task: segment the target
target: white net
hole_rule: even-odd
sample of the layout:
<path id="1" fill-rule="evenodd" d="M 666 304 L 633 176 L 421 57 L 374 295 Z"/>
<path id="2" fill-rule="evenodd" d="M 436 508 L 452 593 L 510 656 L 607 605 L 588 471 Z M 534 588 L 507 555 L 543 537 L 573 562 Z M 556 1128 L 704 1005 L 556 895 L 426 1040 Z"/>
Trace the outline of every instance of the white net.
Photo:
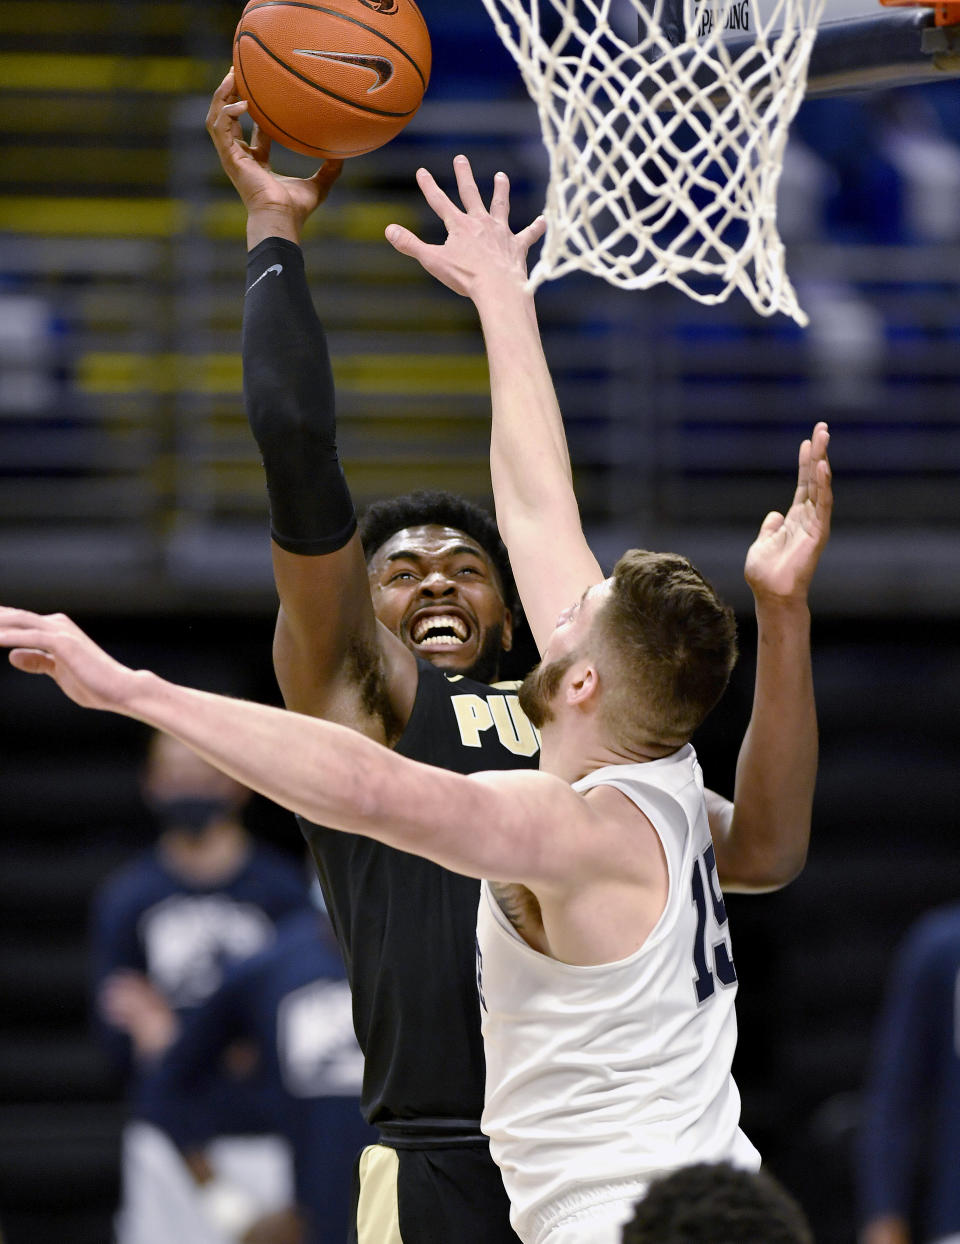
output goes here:
<path id="1" fill-rule="evenodd" d="M 809 58 L 824 0 L 766 0 L 762 13 L 758 0 L 686 0 L 684 12 L 668 0 L 615 0 L 575 0 L 483 0 L 501 38 L 517 62 L 538 112 L 551 167 L 545 211 L 548 226 L 540 258 L 530 276 L 533 287 L 578 268 L 626 289 L 644 289 L 666 281 L 702 303 L 718 303 L 738 288 L 760 314 L 786 313 L 802 324 L 807 323 L 786 272 L 784 250 L 776 225 L 776 196 L 789 128 L 804 93 Z M 732 30 L 750 31 L 750 36 L 728 43 Z"/>

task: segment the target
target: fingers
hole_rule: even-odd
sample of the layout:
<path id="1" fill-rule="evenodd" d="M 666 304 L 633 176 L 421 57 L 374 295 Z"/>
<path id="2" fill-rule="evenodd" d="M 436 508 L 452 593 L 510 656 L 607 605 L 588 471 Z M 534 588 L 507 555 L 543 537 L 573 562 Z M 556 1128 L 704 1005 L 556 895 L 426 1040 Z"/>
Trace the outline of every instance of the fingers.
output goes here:
<path id="1" fill-rule="evenodd" d="M 759 532 L 759 536 L 767 536 L 772 535 L 782 528 L 785 522 L 785 518 L 783 514 L 777 511 L 772 511 L 767 514 L 762 523 Z"/>
<path id="2" fill-rule="evenodd" d="M 395 250 L 402 254 L 408 255 L 422 263 L 425 255 L 435 248 L 424 242 L 409 230 L 393 222 L 385 228 L 385 236 L 387 240 Z"/>
<path id="3" fill-rule="evenodd" d="M 206 118 L 206 127 L 212 136 L 214 127 L 223 114 L 225 108 L 235 108 L 241 101 L 237 90 L 234 69 L 231 67 L 213 94 Z"/>
<path id="4" fill-rule="evenodd" d="M 247 102 L 242 100 L 222 105 L 214 114 L 213 108 L 208 115 L 207 128 L 223 164 L 231 155 L 235 156 L 235 147 L 239 147 L 246 152 L 252 149 L 244 142 L 240 118 L 247 110 Z M 267 154 L 269 154 L 269 140 L 267 140 Z"/>
<path id="5" fill-rule="evenodd" d="M 225 104 L 236 102 L 238 98 L 236 86 L 234 69 L 232 64 L 223 79 L 213 94 L 207 116 L 207 125 L 208 131 Z"/>
<path id="6" fill-rule="evenodd" d="M 55 666 L 55 659 L 52 655 L 57 637 L 75 629 L 74 624 L 63 614 L 43 615 L 7 607 L 0 607 L 0 647 L 10 648 L 9 661 L 16 668 L 29 673 L 50 673 Z"/>
<path id="7" fill-rule="evenodd" d="M 24 626 L 17 628 L 0 628 L 0 647 L 5 647 L 13 650 L 28 649 L 46 653 L 52 651 L 53 647 L 54 636 L 50 631 L 39 628 L 29 628 Z"/>
<path id="8" fill-rule="evenodd" d="M 499 223 L 506 226 L 508 224 L 510 205 L 510 186 L 508 177 L 504 172 L 498 171 L 495 175 L 490 207 L 490 216 Z"/>
<path id="9" fill-rule="evenodd" d="M 820 421 L 814 429 L 809 443 L 810 447 L 808 456 L 806 498 L 813 506 L 819 522 L 826 513 L 828 520 L 832 498 L 829 463 L 827 457 L 827 450 L 829 442 L 829 432 L 826 423 Z"/>
<path id="10" fill-rule="evenodd" d="M 410 231 L 397 224 L 390 224 L 385 231 L 385 236 L 392 246 L 399 252 L 410 256 L 420 263 L 424 270 L 459 295 L 469 296 L 467 285 L 468 278 L 455 260 L 451 260 L 449 252 L 452 240 L 449 236 L 444 245 L 434 245 L 425 243 Z"/>
<path id="11" fill-rule="evenodd" d="M 35 674 L 52 674 L 55 667 L 55 661 L 49 654 L 37 650 L 21 648 L 14 648 L 9 653 L 9 662 L 15 668 L 23 672 Z"/>
<path id="12" fill-rule="evenodd" d="M 219 100 L 223 103 L 235 102 L 238 98 L 236 83 L 235 69 L 232 63 L 214 93 L 213 100 Z"/>
<path id="13" fill-rule="evenodd" d="M 462 204 L 468 214 L 485 213 L 485 208 L 475 181 L 469 161 L 466 156 L 461 154 L 456 156 L 453 162 L 455 176 Z"/>
<path id="14" fill-rule="evenodd" d="M 272 139 L 255 123 L 253 124 L 249 144 L 242 143 L 242 131 L 239 125 L 239 117 L 241 113 L 237 111 L 235 136 L 242 146 L 246 148 L 260 165 L 268 165 L 270 157 Z M 243 110 L 246 110 L 246 101 L 241 101 Z"/>
<path id="15" fill-rule="evenodd" d="M 824 422 L 819 422 L 815 425 L 811 437 L 803 441 L 800 447 L 798 458 L 798 470 L 797 485 L 793 500 L 793 506 L 802 505 L 808 500 L 816 505 L 816 495 L 818 484 L 818 462 L 825 460 L 829 438 L 828 425 Z"/>
<path id="16" fill-rule="evenodd" d="M 11 628 L 68 628 L 77 629 L 75 624 L 63 613 L 42 614 L 9 606 L 0 605 L 0 630 Z"/>
<path id="17" fill-rule="evenodd" d="M 545 216 L 539 216 L 516 235 L 518 241 L 522 246 L 524 250 L 528 250 L 532 245 L 543 237 L 547 228 L 547 222 Z"/>
<path id="18" fill-rule="evenodd" d="M 810 480 L 811 439 L 805 439 L 801 444 L 798 456 L 798 465 L 797 482 L 792 504 L 795 507 L 803 504 L 807 498 Z"/>
<path id="19" fill-rule="evenodd" d="M 416 174 L 417 182 L 426 201 L 448 230 L 456 218 L 462 214 L 436 182 L 427 169 L 419 168 Z"/>
<path id="20" fill-rule="evenodd" d="M 321 202 L 325 199 L 330 189 L 342 172 L 344 161 L 335 159 L 327 159 L 320 168 L 309 180 L 315 184 Z"/>
<path id="21" fill-rule="evenodd" d="M 336 159 L 328 158 L 324 163 L 315 176 L 315 178 L 327 185 L 331 185 L 338 179 L 342 172 L 345 162 L 341 159 Z"/>
<path id="22" fill-rule="evenodd" d="M 0 627 L 18 624 L 37 624 L 45 616 L 25 610 L 0 605 Z"/>
<path id="23" fill-rule="evenodd" d="M 64 620 L 61 615 L 44 616 L 29 611 L 0 606 L 0 646 L 12 648 L 45 648 L 44 640 L 48 638 L 51 628 L 51 623 L 58 619 Z"/>
<path id="24" fill-rule="evenodd" d="M 817 484 L 815 503 L 816 518 L 826 536 L 829 532 L 833 503 L 832 482 L 832 476 L 829 462 L 825 459 L 821 459 L 817 464 L 816 478 Z"/>

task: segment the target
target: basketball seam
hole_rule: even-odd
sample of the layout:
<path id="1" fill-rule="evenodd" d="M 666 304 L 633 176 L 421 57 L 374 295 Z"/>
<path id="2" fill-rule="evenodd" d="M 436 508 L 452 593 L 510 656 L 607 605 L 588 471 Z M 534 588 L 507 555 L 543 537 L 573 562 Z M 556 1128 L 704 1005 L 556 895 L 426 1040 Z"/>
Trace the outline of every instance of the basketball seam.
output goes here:
<path id="1" fill-rule="evenodd" d="M 242 49 L 240 45 L 240 38 L 245 37 L 253 41 L 273 60 L 305 84 L 337 102 L 356 108 L 362 112 L 390 119 L 400 119 L 414 116 L 419 106 L 403 112 L 393 112 L 371 107 L 342 96 L 310 80 L 277 56 L 255 35 L 249 32 L 242 32 L 237 38 L 237 49 L 241 62 L 241 71 L 245 84 L 250 84 L 242 65 Z M 258 101 L 254 98 L 251 102 L 267 115 Z"/>
<path id="2" fill-rule="evenodd" d="M 303 154 L 315 154 L 327 158 L 350 157 L 363 154 L 375 149 L 379 143 L 372 146 L 365 145 L 357 148 L 343 149 L 311 144 L 298 135 L 290 132 L 277 122 L 256 100 L 251 100 L 276 133 L 292 140 L 301 149 Z M 362 108 L 348 100 L 341 100 L 348 107 L 354 107 L 361 112 Z M 242 62 L 239 70 L 243 73 Z M 278 141 L 283 141 L 278 136 Z"/>
<path id="3" fill-rule="evenodd" d="M 300 0 L 264 0 L 259 4 L 248 6 L 244 12 L 244 16 L 259 9 L 269 7 L 295 7 L 325 14 L 356 25 L 379 38 L 399 52 L 410 64 L 418 75 L 425 91 L 428 84 L 420 67 L 410 54 L 401 46 L 377 28 L 338 10 L 321 5 L 305 3 Z M 244 35 L 255 38 L 252 32 L 237 30 L 236 42 Z M 294 68 L 284 65 L 309 85 L 309 79 L 303 78 Z M 407 114 L 382 113 L 383 115 L 398 116 Z M 425 23 L 417 10 L 425 30 Z M 285 64 L 276 57 L 278 64 Z"/>

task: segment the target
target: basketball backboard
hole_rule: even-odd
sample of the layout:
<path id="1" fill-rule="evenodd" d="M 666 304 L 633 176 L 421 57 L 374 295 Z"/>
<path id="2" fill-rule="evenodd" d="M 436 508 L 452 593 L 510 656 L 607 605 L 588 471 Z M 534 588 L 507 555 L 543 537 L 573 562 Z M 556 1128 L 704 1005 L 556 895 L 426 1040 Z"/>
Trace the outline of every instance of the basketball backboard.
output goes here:
<path id="1" fill-rule="evenodd" d="M 806 95 L 814 96 L 880 89 L 930 82 L 960 76 L 960 4 L 951 3 L 934 6 L 883 7 L 879 0 L 826 0 L 809 64 Z M 665 11 L 672 11 L 681 32 L 695 30 L 703 38 L 720 23 L 723 28 L 723 40 L 734 59 L 753 48 L 757 28 L 773 18 L 772 31 L 778 30 L 776 0 L 666 0 Z M 955 18 L 958 25 L 943 24 Z"/>

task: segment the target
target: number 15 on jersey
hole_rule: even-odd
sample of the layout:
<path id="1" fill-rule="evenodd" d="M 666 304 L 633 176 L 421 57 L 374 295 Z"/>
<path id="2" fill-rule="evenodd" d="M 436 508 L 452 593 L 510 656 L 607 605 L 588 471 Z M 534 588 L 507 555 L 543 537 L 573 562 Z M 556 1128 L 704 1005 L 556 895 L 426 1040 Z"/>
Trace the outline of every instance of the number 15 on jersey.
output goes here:
<path id="1" fill-rule="evenodd" d="M 693 953 L 695 972 L 694 982 L 698 1004 L 704 1003 L 715 993 L 717 980 L 723 988 L 738 982 L 727 932 L 727 915 L 723 898 L 717 881 L 715 852 L 712 843 L 694 862 L 692 877 L 692 900 L 697 910 L 697 925 Z M 719 940 L 714 940 L 715 933 L 719 933 Z"/>

